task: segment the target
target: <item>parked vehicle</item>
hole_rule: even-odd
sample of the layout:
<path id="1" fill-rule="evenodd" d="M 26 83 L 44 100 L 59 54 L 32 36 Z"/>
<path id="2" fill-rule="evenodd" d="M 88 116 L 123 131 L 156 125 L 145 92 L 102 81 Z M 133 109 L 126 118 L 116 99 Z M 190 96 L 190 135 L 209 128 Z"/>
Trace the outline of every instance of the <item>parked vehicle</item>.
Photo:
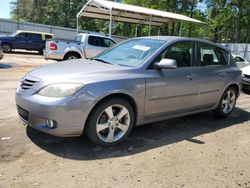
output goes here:
<path id="1" fill-rule="evenodd" d="M 85 129 L 89 138 L 97 144 L 110 145 L 121 142 L 128 136 L 134 125 L 139 125 L 211 110 L 219 117 L 227 117 L 233 110 L 241 89 L 241 71 L 236 65 L 233 58 L 228 50 L 213 43 L 204 40 L 185 38 L 159 36 L 161 37 L 145 37 L 128 40 L 99 54 L 95 57 L 88 60 L 72 60 L 43 66 L 28 73 L 22 80 L 16 94 L 16 102 L 19 115 L 24 123 L 40 131 L 57 136 L 80 136 Z"/>
<path id="2" fill-rule="evenodd" d="M 2 45 L 4 52 L 10 52 L 14 49 L 36 50 L 40 53 L 43 53 L 43 51 L 45 47 L 46 40 L 51 39 L 55 39 L 55 38 L 54 34 L 41 32 L 27 31 L 17 30 L 16 32 L 10 35 L 0 36 L 0 40 L 2 41 Z"/>
<path id="3" fill-rule="evenodd" d="M 233 57 L 237 65 L 240 69 L 246 67 L 246 66 L 250 65 L 250 63 L 241 56 L 239 55 L 233 55 Z"/>
<path id="4" fill-rule="evenodd" d="M 0 60 L 3 59 L 4 56 L 1 44 L 1 40 L 0 42 Z"/>
<path id="5" fill-rule="evenodd" d="M 242 71 L 242 89 L 245 90 L 250 90 L 250 65 L 247 66 L 241 69 Z"/>
<path id="6" fill-rule="evenodd" d="M 103 35 L 92 34 L 84 33 L 85 34 L 80 34 L 76 35 L 73 41 L 74 42 L 64 41 L 48 41 L 46 44 L 46 49 L 44 53 L 45 57 L 45 59 L 62 60 L 66 60 L 82 58 L 86 58 L 86 59 L 94 56 L 111 46 L 115 44 L 114 40 Z"/>

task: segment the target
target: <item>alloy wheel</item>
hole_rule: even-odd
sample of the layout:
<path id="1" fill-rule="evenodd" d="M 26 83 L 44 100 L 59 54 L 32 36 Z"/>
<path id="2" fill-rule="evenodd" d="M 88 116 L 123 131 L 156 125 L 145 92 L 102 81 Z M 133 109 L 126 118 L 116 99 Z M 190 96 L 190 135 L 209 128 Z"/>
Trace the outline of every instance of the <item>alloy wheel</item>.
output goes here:
<path id="1" fill-rule="evenodd" d="M 119 104 L 113 104 L 115 105 L 111 105 L 108 107 L 102 112 L 97 120 L 96 125 L 96 132 L 98 136 L 102 141 L 110 143 L 115 142 L 122 138 L 127 132 L 128 131 L 131 119 L 130 116 L 128 109 L 124 106 Z"/>

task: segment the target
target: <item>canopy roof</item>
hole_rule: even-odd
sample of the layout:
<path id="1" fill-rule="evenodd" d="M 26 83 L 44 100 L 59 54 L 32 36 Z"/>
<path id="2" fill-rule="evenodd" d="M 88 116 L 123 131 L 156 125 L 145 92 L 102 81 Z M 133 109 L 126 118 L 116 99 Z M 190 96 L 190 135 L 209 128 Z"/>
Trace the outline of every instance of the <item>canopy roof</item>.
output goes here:
<path id="1" fill-rule="evenodd" d="M 156 26 L 160 26 L 167 22 L 169 20 L 175 20 L 192 22 L 197 23 L 205 23 L 198 20 L 179 14 L 169 12 L 161 11 L 153 9 L 137 6 L 126 4 L 115 2 L 103 0 L 89 0 L 77 15 L 77 19 L 78 18 L 82 16 L 85 17 L 101 19 L 108 20 L 110 20 L 110 15 L 112 15 L 112 20 L 115 21 L 132 23 L 139 24 L 150 24 Z"/>

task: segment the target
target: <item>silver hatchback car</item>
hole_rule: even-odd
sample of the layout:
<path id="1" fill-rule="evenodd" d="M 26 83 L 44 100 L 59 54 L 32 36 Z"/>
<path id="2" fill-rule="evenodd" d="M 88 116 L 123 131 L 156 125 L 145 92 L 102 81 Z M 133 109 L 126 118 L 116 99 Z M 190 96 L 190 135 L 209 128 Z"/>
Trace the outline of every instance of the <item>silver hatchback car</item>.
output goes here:
<path id="1" fill-rule="evenodd" d="M 93 142 L 103 145 L 111 145 L 123 141 L 129 134 L 135 125 L 140 125 L 201 112 L 211 110 L 218 116 L 227 117 L 233 110 L 241 89 L 241 71 L 237 67 L 229 51 L 222 47 L 207 41 L 197 39 L 174 37 L 161 36 L 157 37 L 145 37 L 128 40 L 115 46 L 88 60 L 72 60 L 43 66 L 35 69 L 23 77 L 16 93 L 16 102 L 19 115 L 23 122 L 39 131 L 58 136 L 80 136 L 85 129 L 88 136 Z"/>

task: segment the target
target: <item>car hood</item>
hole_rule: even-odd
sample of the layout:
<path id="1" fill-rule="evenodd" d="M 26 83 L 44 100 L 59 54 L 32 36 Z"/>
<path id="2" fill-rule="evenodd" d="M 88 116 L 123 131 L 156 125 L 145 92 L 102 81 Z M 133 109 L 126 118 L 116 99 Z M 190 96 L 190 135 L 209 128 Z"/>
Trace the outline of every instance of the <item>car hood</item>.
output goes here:
<path id="1" fill-rule="evenodd" d="M 13 37 L 6 35 L 0 35 L 0 39 L 1 41 L 5 40 L 9 40 L 13 38 Z"/>
<path id="2" fill-rule="evenodd" d="M 77 60 L 71 60 L 54 63 L 47 65 L 42 66 L 35 69 L 28 73 L 31 76 L 42 80 L 46 82 L 53 83 L 66 81 L 79 82 L 94 82 L 98 80 L 108 80 L 116 78 L 120 78 L 128 75 L 128 71 L 127 71 L 129 68 L 116 65 L 108 64 L 91 60 L 79 59 Z"/>
<path id="3" fill-rule="evenodd" d="M 241 69 L 243 74 L 250 75 L 250 65 L 248 66 L 247 66 Z"/>

